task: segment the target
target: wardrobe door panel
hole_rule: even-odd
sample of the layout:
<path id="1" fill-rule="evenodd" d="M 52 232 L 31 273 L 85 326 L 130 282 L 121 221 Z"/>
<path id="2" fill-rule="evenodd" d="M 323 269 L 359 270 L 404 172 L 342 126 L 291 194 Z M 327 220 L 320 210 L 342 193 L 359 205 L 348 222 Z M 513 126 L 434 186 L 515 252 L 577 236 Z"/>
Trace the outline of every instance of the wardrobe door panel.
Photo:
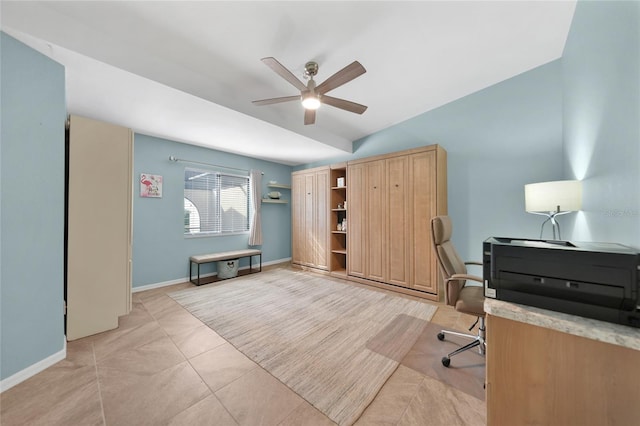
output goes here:
<path id="1" fill-rule="evenodd" d="M 386 160 L 387 186 L 387 203 L 388 207 L 387 224 L 388 233 L 387 254 L 388 282 L 392 284 L 407 287 L 409 279 L 409 245 L 410 239 L 409 216 L 409 190 L 408 186 L 409 164 L 408 157 L 402 156 Z"/>
<path id="2" fill-rule="evenodd" d="M 383 160 L 366 163 L 366 173 L 365 177 L 366 181 L 366 213 L 367 217 L 366 244 L 366 277 L 378 281 L 385 281 L 387 277 L 386 265 L 387 255 L 387 233 L 386 226 L 387 204 L 385 170 L 385 162 Z"/>
<path id="3" fill-rule="evenodd" d="M 313 266 L 315 258 L 314 251 L 314 247 L 312 241 L 314 239 L 315 219 L 315 211 L 314 188 L 315 180 L 313 174 L 308 174 L 304 176 L 305 184 L 304 215 L 304 248 L 302 252 L 303 254 L 303 264 L 309 266 Z"/>
<path id="4" fill-rule="evenodd" d="M 292 176 L 292 262 L 296 264 L 303 264 L 304 260 L 305 240 L 305 214 L 304 209 L 306 196 L 305 187 L 305 179 L 304 175 L 294 174 Z"/>
<path id="5" fill-rule="evenodd" d="M 365 164 L 348 165 L 347 178 L 347 209 L 349 217 L 347 231 L 347 258 L 348 275 L 359 277 L 365 277 L 365 256 L 367 220 L 365 198 Z"/>
<path id="6" fill-rule="evenodd" d="M 313 246 L 314 260 L 314 265 L 319 268 L 329 270 L 329 238 L 330 232 L 328 226 L 329 212 L 328 214 L 329 182 L 329 169 L 326 170 L 318 171 L 315 175 L 315 184 L 314 188 L 315 194 L 314 198 L 315 204 L 314 212 L 315 222 L 315 227 L 311 241 Z"/>
<path id="7" fill-rule="evenodd" d="M 437 282 L 438 267 L 432 245 L 430 225 L 431 218 L 437 215 L 436 204 L 436 151 L 430 151 L 410 156 L 410 191 L 411 209 L 410 213 L 412 230 L 410 243 L 412 247 L 410 259 L 411 283 L 414 289 L 437 294 L 438 287 Z"/>

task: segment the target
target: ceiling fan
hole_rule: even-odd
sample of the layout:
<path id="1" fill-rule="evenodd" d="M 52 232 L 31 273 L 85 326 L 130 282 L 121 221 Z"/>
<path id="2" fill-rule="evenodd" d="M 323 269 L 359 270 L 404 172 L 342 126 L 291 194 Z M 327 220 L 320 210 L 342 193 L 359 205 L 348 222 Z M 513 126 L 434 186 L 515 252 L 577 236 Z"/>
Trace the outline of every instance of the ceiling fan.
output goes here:
<path id="1" fill-rule="evenodd" d="M 321 104 L 325 104 L 361 115 L 366 110 L 367 106 L 346 100 L 329 96 L 325 94 L 365 73 L 367 71 L 357 60 L 334 74 L 322 83 L 317 86 L 313 78 L 317 73 L 319 67 L 317 63 L 312 61 L 306 63 L 304 77 L 310 79 L 306 85 L 272 56 L 260 59 L 270 68 L 287 81 L 301 91 L 300 95 L 272 98 L 253 101 L 252 103 L 259 106 L 298 100 L 301 100 L 305 110 L 304 125 L 314 124 L 317 110 Z"/>

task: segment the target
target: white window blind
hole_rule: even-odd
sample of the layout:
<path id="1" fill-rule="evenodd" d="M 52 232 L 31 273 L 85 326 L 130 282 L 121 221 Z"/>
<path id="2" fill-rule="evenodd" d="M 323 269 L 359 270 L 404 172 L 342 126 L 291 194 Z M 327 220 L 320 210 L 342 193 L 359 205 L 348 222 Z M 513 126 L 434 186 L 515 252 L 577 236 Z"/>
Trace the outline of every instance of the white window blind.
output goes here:
<path id="1" fill-rule="evenodd" d="M 211 171 L 190 168 L 186 168 L 184 178 L 184 196 L 185 212 L 184 216 L 185 234 L 191 235 L 202 234 L 227 234 L 248 232 L 250 224 L 249 176 L 240 176 Z"/>

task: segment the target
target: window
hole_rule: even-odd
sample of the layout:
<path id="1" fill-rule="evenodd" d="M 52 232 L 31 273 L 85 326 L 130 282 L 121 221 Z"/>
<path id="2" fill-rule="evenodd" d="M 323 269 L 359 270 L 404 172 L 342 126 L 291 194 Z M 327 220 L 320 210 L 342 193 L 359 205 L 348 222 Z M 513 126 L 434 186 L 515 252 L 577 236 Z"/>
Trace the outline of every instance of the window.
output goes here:
<path id="1" fill-rule="evenodd" d="M 184 234 L 189 235 L 217 235 L 249 232 L 250 218 L 249 177 L 227 174 L 219 172 L 186 168 L 184 178 Z"/>

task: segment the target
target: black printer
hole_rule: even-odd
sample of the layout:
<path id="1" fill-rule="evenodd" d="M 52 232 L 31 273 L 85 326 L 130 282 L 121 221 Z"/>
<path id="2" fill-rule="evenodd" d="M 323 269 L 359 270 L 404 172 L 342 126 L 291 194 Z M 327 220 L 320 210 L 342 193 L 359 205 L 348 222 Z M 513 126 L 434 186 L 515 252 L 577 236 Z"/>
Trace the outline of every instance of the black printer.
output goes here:
<path id="1" fill-rule="evenodd" d="M 640 253 L 629 247 L 618 244 L 538 240 L 492 237 L 483 242 L 483 272 L 485 296 L 507 301 L 640 328 Z"/>

